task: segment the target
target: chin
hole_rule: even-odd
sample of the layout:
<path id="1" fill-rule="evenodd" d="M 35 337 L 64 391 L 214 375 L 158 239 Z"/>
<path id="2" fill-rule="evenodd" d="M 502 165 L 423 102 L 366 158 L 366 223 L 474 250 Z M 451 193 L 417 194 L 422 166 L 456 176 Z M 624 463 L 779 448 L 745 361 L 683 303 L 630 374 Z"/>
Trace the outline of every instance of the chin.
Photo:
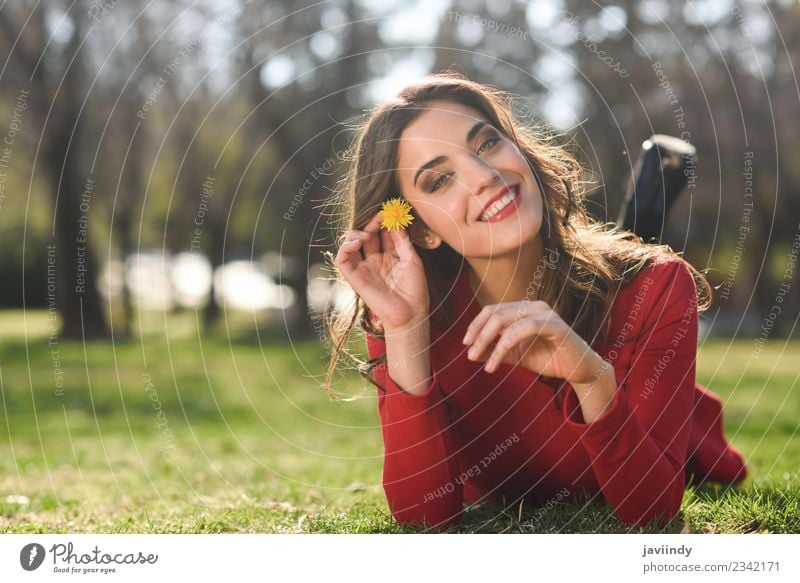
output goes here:
<path id="1" fill-rule="evenodd" d="M 519 253 L 520 249 L 526 245 L 536 240 L 539 233 L 538 225 L 536 228 L 527 228 L 523 231 L 509 232 L 507 236 L 501 235 L 494 237 L 489 249 L 487 251 L 489 256 L 499 256 Z"/>
<path id="2" fill-rule="evenodd" d="M 529 216 L 531 217 L 526 217 L 524 221 L 520 220 L 514 221 L 515 220 L 508 221 L 508 232 L 514 234 L 520 245 L 527 243 L 536 238 L 540 233 L 542 221 L 540 216 Z"/>

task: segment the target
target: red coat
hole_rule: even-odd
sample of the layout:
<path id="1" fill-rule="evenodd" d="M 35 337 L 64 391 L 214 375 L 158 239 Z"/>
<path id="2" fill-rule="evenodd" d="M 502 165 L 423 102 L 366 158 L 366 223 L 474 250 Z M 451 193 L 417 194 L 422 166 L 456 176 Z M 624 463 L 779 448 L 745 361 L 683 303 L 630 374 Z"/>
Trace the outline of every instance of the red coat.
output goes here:
<path id="1" fill-rule="evenodd" d="M 597 353 L 614 365 L 618 387 L 611 407 L 592 423 L 585 424 L 574 389 L 564 381 L 559 392 L 523 367 L 501 364 L 494 374 L 483 371 L 483 363 L 468 360 L 462 340 L 467 327 L 480 310 L 464 269 L 454 282 L 455 321 L 444 334 L 431 333 L 432 380 L 426 393 L 418 397 L 405 392 L 386 374 L 386 366 L 377 367 L 374 378 L 388 391 L 377 391 L 384 446 L 383 487 L 393 515 L 402 524 L 443 528 L 459 522 L 464 502 L 504 499 L 551 505 L 582 492 L 595 496 L 601 494 L 625 524 L 643 525 L 654 519 L 661 528 L 677 515 L 690 474 L 698 481 L 741 482 L 748 472 L 738 451 L 723 436 L 720 398 L 694 381 L 698 326 L 694 278 L 682 260 L 669 256 L 651 263 L 617 294 L 612 309 L 612 332 Z M 385 342 L 367 334 L 368 353 L 372 358 L 385 352 Z"/>

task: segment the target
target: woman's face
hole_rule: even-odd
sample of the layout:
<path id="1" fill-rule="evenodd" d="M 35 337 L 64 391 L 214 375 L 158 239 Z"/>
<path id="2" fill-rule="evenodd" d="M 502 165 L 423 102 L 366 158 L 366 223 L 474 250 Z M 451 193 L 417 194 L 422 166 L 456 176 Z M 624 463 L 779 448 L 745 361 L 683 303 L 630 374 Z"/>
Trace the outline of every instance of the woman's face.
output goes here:
<path id="1" fill-rule="evenodd" d="M 536 237 L 542 224 L 542 195 L 528 163 L 514 143 L 491 125 L 486 117 L 473 108 L 452 101 L 432 101 L 420 116 L 401 133 L 398 152 L 398 180 L 402 194 L 427 226 L 434 243 L 419 242 L 430 248 L 438 246 L 442 240 L 465 257 L 487 258 L 517 251 L 523 244 Z"/>

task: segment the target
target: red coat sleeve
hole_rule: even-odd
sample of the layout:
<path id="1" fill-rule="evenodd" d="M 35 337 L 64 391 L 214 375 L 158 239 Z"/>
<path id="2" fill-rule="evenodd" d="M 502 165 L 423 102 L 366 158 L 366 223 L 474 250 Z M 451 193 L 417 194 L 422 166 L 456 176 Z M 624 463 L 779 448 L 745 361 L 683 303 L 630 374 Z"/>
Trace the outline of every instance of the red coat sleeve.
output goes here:
<path id="1" fill-rule="evenodd" d="M 684 467 L 691 424 L 697 345 L 698 322 L 695 281 L 689 268 L 680 259 L 645 268 L 634 281 L 637 285 L 634 303 L 640 302 L 639 307 L 626 305 L 622 311 L 630 323 L 633 313 L 640 322 L 632 322 L 635 331 L 642 332 L 636 342 L 626 376 L 616 391 L 611 407 L 592 423 L 585 423 L 573 388 L 567 383 L 563 408 L 566 420 L 589 455 L 595 476 L 606 499 L 624 523 L 642 526 L 653 520 L 662 528 L 679 513 L 685 487 Z"/>
<path id="2" fill-rule="evenodd" d="M 447 412 L 436 369 L 432 370 L 431 383 L 425 394 L 418 396 L 406 392 L 398 386 L 387 372 L 386 364 L 375 368 L 375 379 L 387 392 L 378 389 L 378 409 L 381 422 L 384 447 L 383 487 L 393 516 L 401 524 L 420 527 L 426 525 L 444 529 L 460 521 L 463 501 L 463 485 L 458 479 L 458 473 L 448 429 Z M 371 359 L 385 353 L 385 341 L 366 333 L 368 353 Z"/>

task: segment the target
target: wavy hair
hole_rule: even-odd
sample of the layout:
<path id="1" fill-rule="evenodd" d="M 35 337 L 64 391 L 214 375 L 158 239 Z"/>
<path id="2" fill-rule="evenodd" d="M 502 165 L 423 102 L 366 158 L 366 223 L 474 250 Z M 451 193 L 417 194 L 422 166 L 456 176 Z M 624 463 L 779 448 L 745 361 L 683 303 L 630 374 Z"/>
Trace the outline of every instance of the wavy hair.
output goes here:
<path id="1" fill-rule="evenodd" d="M 545 301 L 592 347 L 606 339 L 610 324 L 610 309 L 617 291 L 632 280 L 646 264 L 666 255 L 678 256 L 689 267 L 697 283 L 697 306 L 700 313 L 710 306 L 711 288 L 704 276 L 668 246 L 642 243 L 635 234 L 593 220 L 584 209 L 585 184 L 583 168 L 568 148 L 557 143 L 557 136 L 541 128 L 531 127 L 520 122 L 513 115 L 513 94 L 470 80 L 459 74 L 448 71 L 426 77 L 404 88 L 397 97 L 374 108 L 358 131 L 349 150 L 346 171 L 331 200 L 341 219 L 337 236 L 337 248 L 348 230 L 363 229 L 384 201 L 400 192 L 396 171 L 400 137 L 405 128 L 422 114 L 431 101 L 452 101 L 476 109 L 500 132 L 513 141 L 527 160 L 542 192 L 544 210 L 541 233 L 547 265 L 537 286 L 539 299 Z M 323 316 L 332 344 L 331 358 L 325 378 L 324 388 L 332 397 L 331 380 L 342 353 L 351 358 L 362 376 L 383 390 L 374 379 L 374 368 L 385 363 L 385 354 L 363 362 L 346 349 L 351 332 L 357 323 L 368 334 L 383 338 L 383 332 L 367 305 L 356 295 L 350 312 L 343 314 L 329 307 Z M 452 300 L 447 291 L 465 263 L 464 257 L 444 242 L 432 251 L 415 243 L 415 249 L 423 262 L 431 300 L 431 333 L 442 330 L 452 319 Z M 347 288 L 351 287 L 334 266 L 333 254 L 327 253 L 326 258 L 335 281 Z M 416 213 L 409 234 L 427 231 L 422 220 Z"/>

